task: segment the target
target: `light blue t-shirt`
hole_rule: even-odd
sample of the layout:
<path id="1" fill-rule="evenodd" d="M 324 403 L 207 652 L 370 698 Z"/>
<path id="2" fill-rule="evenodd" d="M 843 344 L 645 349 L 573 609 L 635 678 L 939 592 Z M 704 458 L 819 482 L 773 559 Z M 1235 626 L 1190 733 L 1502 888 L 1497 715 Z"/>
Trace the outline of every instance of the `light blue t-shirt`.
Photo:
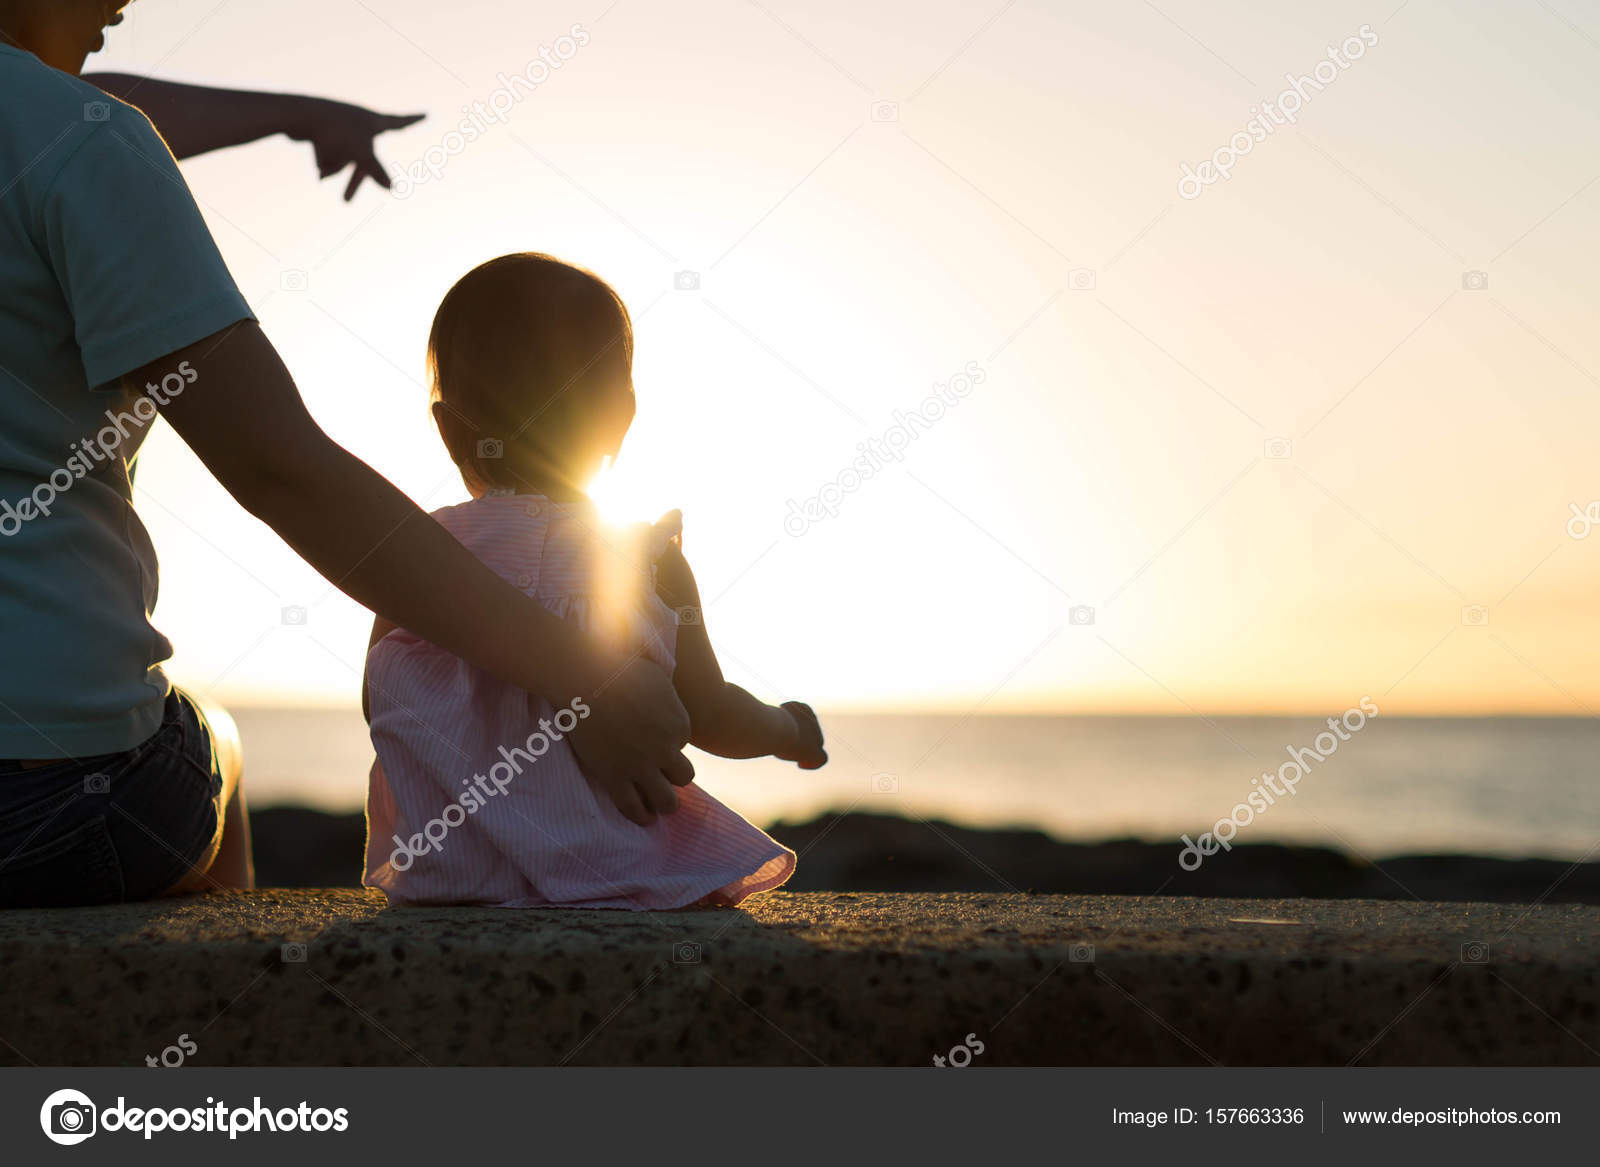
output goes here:
<path id="1" fill-rule="evenodd" d="M 160 667 L 172 646 L 149 622 L 158 592 L 154 549 L 130 502 L 133 464 L 151 409 L 148 396 L 120 384 L 122 377 L 251 316 L 168 149 L 143 114 L 24 52 L 0 44 L 0 759 L 78 757 L 128 750 L 158 729 L 169 683 Z M 168 392 L 203 392 L 206 387 L 180 374 Z"/>

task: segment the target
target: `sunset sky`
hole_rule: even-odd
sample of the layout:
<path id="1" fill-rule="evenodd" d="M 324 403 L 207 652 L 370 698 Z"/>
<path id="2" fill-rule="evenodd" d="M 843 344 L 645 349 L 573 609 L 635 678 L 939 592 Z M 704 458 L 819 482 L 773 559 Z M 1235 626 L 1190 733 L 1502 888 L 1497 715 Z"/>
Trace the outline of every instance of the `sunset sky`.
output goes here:
<path id="1" fill-rule="evenodd" d="M 537 248 L 589 266 L 617 286 L 636 316 L 639 418 L 602 497 L 615 515 L 647 518 L 677 506 L 728 674 L 764 696 L 800 696 L 822 707 L 1083 711 L 1340 711 L 1368 693 L 1389 712 L 1600 711 L 1600 538 L 1572 538 L 1568 520 L 1600 496 L 1600 335 L 1594 313 L 1600 225 L 1600 15 L 1574 0 L 1268 4 L 766 0 L 561 0 L 140 1 L 88 69 L 144 71 L 188 82 L 315 92 L 429 120 L 379 143 L 386 160 L 408 167 L 577 23 L 589 41 L 490 129 L 401 199 L 368 185 L 352 206 L 315 177 L 308 147 L 280 139 L 186 163 L 186 172 L 235 275 L 326 429 L 430 510 L 466 497 L 429 423 L 422 357 L 431 314 L 453 279 L 494 254 Z M 369 620 L 228 499 L 168 429 L 145 448 L 138 501 L 164 561 L 159 625 L 177 644 L 173 678 L 237 702 L 355 703 Z M 1375 41 L 1217 181 L 1184 198 L 1177 181 L 1213 153 L 1364 25 Z M 785 519 L 956 374 L 977 369 L 970 391 L 803 534 Z"/>

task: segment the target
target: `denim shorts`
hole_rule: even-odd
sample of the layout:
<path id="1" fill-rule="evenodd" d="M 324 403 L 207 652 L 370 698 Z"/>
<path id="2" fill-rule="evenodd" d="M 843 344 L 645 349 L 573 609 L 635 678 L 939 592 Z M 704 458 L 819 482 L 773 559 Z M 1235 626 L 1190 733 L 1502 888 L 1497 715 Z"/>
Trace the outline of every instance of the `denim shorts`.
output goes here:
<path id="1" fill-rule="evenodd" d="M 161 728 L 145 742 L 123 753 L 64 760 L 28 769 L 15 761 L 0 761 L 0 908 L 79 906 L 156 898 L 180 881 L 206 853 L 218 828 L 223 781 L 211 731 L 198 707 L 176 688 L 167 696 Z"/>

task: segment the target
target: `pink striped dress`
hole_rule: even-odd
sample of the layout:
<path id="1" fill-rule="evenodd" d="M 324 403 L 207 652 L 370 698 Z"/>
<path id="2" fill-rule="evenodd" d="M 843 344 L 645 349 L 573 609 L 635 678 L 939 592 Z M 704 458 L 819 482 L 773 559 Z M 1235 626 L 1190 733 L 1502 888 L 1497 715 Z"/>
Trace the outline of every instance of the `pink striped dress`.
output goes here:
<path id="1" fill-rule="evenodd" d="M 560 707 L 500 681 L 402 629 L 375 644 L 367 657 L 370 727 L 377 757 L 370 773 L 365 884 L 383 889 L 391 904 L 483 904 L 510 907 L 569 907 L 661 910 L 699 904 L 729 905 L 782 884 L 794 870 L 796 855 L 694 784 L 678 789 L 679 809 L 645 828 L 628 821 L 585 777 L 565 736 L 590 710 L 584 698 Z M 673 672 L 678 616 L 653 593 L 654 565 L 682 525 L 676 512 L 653 527 L 642 523 L 618 530 L 600 525 L 589 503 L 557 504 L 539 496 L 500 494 L 439 510 L 434 517 L 487 565 L 558 615 Z"/>

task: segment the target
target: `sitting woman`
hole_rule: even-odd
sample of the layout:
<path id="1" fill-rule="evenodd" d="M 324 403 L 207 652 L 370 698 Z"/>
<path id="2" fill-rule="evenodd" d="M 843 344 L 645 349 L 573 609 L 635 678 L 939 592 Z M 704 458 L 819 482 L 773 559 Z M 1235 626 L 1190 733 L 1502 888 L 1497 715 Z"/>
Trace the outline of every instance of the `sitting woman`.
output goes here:
<path id="1" fill-rule="evenodd" d="M 565 704 L 581 693 L 592 712 L 567 738 L 603 795 L 653 816 L 673 810 L 672 785 L 690 782 L 688 714 L 659 665 L 619 657 L 498 577 L 382 477 L 330 439 L 310 416 L 291 377 L 239 292 L 167 147 L 143 114 L 76 76 L 126 0 L 0 0 L 0 368 L 0 871 L 0 908 L 99 904 L 252 883 L 238 740 L 222 711 L 172 686 L 161 667 L 172 647 L 152 624 L 159 574 L 153 545 L 133 506 L 132 479 L 140 445 L 159 413 L 238 502 L 357 602 L 530 695 Z"/>

